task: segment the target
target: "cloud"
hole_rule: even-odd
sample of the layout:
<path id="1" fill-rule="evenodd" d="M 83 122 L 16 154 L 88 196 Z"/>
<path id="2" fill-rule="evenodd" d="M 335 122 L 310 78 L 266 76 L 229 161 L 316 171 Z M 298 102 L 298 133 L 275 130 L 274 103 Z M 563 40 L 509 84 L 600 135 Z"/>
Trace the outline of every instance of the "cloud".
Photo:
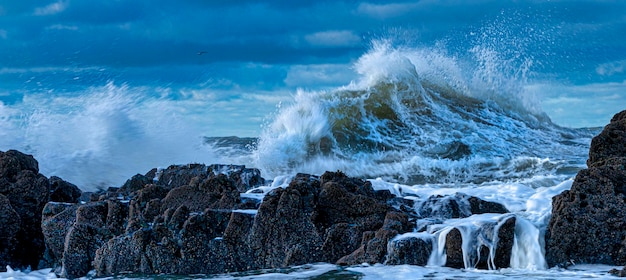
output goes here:
<path id="1" fill-rule="evenodd" d="M 357 9 L 357 13 L 361 14 L 378 19 L 384 19 L 396 17 L 404 15 L 410 12 L 418 7 L 418 3 L 401 3 L 381 4 L 361 3 Z"/>
<path id="2" fill-rule="evenodd" d="M 537 93 L 543 95 L 542 106 L 544 110 L 551 118 L 556 123 L 563 126 L 574 127 L 597 127 L 606 125 L 614 114 L 624 109 L 622 104 L 626 104 L 626 95 L 622 94 L 626 91 L 626 82 L 610 82 L 606 83 L 594 83 L 578 85 L 541 84 L 529 86 L 528 89 Z"/>
<path id="3" fill-rule="evenodd" d="M 16 68 L 4 67 L 0 68 L 0 74 L 17 74 L 36 73 L 40 73 L 51 74 L 57 72 L 65 72 L 78 73 L 88 71 L 105 71 L 100 67 L 74 67 L 67 66 L 63 67 L 45 67 L 23 68 Z"/>
<path id="4" fill-rule="evenodd" d="M 43 7 L 36 7 L 33 14 L 36 16 L 41 16 L 54 15 L 63 12 L 68 6 L 68 2 L 66 1 L 57 1 L 59 2 L 52 3 L 48 5 Z"/>
<path id="5" fill-rule="evenodd" d="M 309 34 L 304 37 L 305 41 L 311 45 L 315 46 L 328 47 L 349 47 L 357 45 L 361 42 L 361 38 L 352 31 L 346 30 L 333 30 L 329 31 L 325 31 Z"/>
<path id="6" fill-rule="evenodd" d="M 332 87 L 337 87 L 346 85 L 356 78 L 356 74 L 349 64 L 318 64 L 316 65 L 295 65 L 291 66 L 284 81 L 288 87 L 309 87 L 313 88 Z"/>
<path id="7" fill-rule="evenodd" d="M 79 29 L 78 26 L 72 25 L 67 25 L 57 24 L 56 24 L 46 27 L 46 29 L 51 30 L 63 30 L 76 31 Z"/>
<path id="8" fill-rule="evenodd" d="M 603 76 L 611 76 L 615 74 L 623 73 L 625 71 L 626 67 L 626 60 L 618 60 L 620 61 L 615 61 L 601 64 L 596 67 L 596 73 Z"/>

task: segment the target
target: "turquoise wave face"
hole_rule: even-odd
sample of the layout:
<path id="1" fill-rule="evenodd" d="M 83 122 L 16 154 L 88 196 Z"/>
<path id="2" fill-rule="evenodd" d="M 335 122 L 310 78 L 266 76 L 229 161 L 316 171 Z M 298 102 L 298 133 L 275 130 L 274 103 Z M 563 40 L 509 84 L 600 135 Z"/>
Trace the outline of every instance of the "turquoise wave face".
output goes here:
<path id="1" fill-rule="evenodd" d="M 256 162 L 260 167 L 275 174 L 297 170 L 303 172 L 321 173 L 325 170 L 341 169 L 353 175 L 368 177 L 382 177 L 407 183 L 478 182 L 548 174 L 582 165 L 588 141 L 593 134 L 586 130 L 569 129 L 554 124 L 524 90 L 522 77 L 515 79 L 505 70 L 508 65 L 496 66 L 497 62 L 490 52 L 480 52 L 478 68 L 465 69 L 458 61 L 435 50 L 413 49 L 399 49 L 383 44 L 377 46 L 359 60 L 356 67 L 363 77 L 360 81 L 333 91 L 309 92 L 299 91 L 293 104 L 282 109 L 262 134 L 255 154 Z"/>

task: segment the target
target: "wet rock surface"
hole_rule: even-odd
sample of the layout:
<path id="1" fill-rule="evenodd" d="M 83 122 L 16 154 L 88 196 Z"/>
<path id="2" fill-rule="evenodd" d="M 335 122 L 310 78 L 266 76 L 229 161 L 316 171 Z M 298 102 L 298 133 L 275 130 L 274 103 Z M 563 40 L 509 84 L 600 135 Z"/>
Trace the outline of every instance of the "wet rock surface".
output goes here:
<path id="1" fill-rule="evenodd" d="M 394 264 L 411 263 L 424 265 L 432 249 L 424 244 L 416 244 L 389 246 L 396 236 L 415 230 L 415 220 L 421 218 L 409 202 L 400 200 L 387 191 L 374 191 L 370 182 L 347 176 L 340 172 L 327 172 L 320 176 L 297 174 L 286 187 L 273 189 L 263 197 L 257 208 L 249 208 L 254 204 L 241 198 L 240 192 L 254 187 L 240 184 L 251 176 L 206 172 L 214 167 L 184 166 L 179 171 L 174 167 L 154 173 L 158 180 L 144 180 L 152 174 L 132 177 L 121 189 L 113 189 L 116 193 L 100 194 L 100 201 L 90 202 L 85 205 L 98 205 L 104 201 L 108 202 L 108 208 L 104 207 L 90 218 L 98 231 L 83 233 L 89 248 L 81 251 L 83 260 L 92 260 L 97 274 L 102 276 L 130 272 L 146 274 L 190 274 L 201 273 L 208 274 L 282 267 L 319 262 L 327 262 L 345 265 L 384 263 Z M 479 199 L 458 193 L 454 199 L 463 199 L 469 215 L 474 211 L 484 212 L 488 209 L 504 209 L 501 205 L 495 206 Z M 62 275 L 73 278 L 83 272 L 83 266 L 71 267 L 77 274 L 70 274 L 67 264 L 63 263 Z M 420 251 L 409 252 L 405 249 L 419 246 Z M 119 205 L 121 197 L 128 209 Z M 243 172 L 247 170 L 237 167 L 234 172 Z M 184 185 L 176 186 L 170 182 L 177 182 Z"/>
<path id="2" fill-rule="evenodd" d="M 572 263 L 600 263 L 614 265 L 621 265 L 626 264 L 626 110 L 615 115 L 610 122 L 599 135 L 593 138 L 589 152 L 588 169 L 581 170 L 577 175 L 570 190 L 564 192 L 554 197 L 552 201 L 552 215 L 546 234 L 546 260 L 550 266 L 566 266 Z"/>
<path id="3" fill-rule="evenodd" d="M 48 179 L 38 173 L 35 159 L 17 152 L 9 152 L 11 156 L 0 165 L 0 217 L 10 225 L 0 229 L 0 260 L 10 260 L 13 267 L 21 267 L 15 262 L 19 259 L 12 244 L 23 243 L 24 221 L 35 221 L 41 228 L 31 229 L 27 240 L 39 248 L 38 255 L 23 264 L 37 263 L 41 267 L 52 267 L 57 275 L 68 278 L 82 277 L 94 268 L 98 276 L 116 275 L 121 273 L 160 274 L 209 274 L 283 267 L 319 262 L 326 262 L 347 265 L 366 263 L 406 264 L 425 265 L 433 249 L 432 238 L 396 238 L 414 231 L 419 223 L 437 226 L 444 219 L 452 217 L 461 218 L 477 214 L 507 212 L 502 205 L 462 194 L 433 197 L 418 205 L 411 200 L 396 197 L 388 191 L 375 191 L 370 182 L 347 176 L 340 172 L 327 172 L 320 176 L 297 174 L 287 186 L 273 189 L 259 201 L 252 196 L 240 194 L 264 183 L 258 171 L 241 166 L 192 164 L 152 170 L 143 175 L 135 175 L 119 188 L 113 187 L 93 193 L 81 193 L 77 187 L 56 177 Z M 487 227 L 480 233 L 502 236 L 501 240 L 512 240 L 513 232 L 502 233 L 504 225 L 497 230 Z M 450 235 L 450 255 L 454 244 L 462 242 L 461 236 Z M 16 200 L 16 191 L 28 200 Z M 510 256 L 510 251 L 499 257 L 506 261 Z"/>
<path id="4" fill-rule="evenodd" d="M 426 218 L 444 220 L 454 218 L 466 218 L 472 215 L 490 213 L 500 213 L 504 214 L 510 212 L 503 205 L 495 202 L 486 201 L 479 198 L 462 193 L 457 193 L 450 196 L 444 196 L 438 195 L 429 197 L 426 201 L 423 202 L 419 208 L 418 212 L 421 217 Z"/>
<path id="5" fill-rule="evenodd" d="M 43 235 L 40 228 L 41 222 L 41 214 L 45 204 L 50 200 L 51 187 L 48 178 L 39 173 L 38 163 L 33 157 L 14 150 L 0 152 L 0 220 L 3 224 L 0 228 L 0 271 L 4 271 L 8 265 L 14 268 L 37 268 L 45 248 Z M 64 182 L 59 178 L 57 182 Z"/>
<path id="6" fill-rule="evenodd" d="M 619 277 L 626 277 L 626 266 L 624 266 L 621 270 L 619 269 L 613 269 L 608 272 L 610 274 Z"/>
<path id="7" fill-rule="evenodd" d="M 424 266 L 427 265 L 428 261 L 433 249 L 433 244 L 434 240 L 432 235 L 424 235 L 419 237 L 413 236 L 389 241 L 387 260 L 386 258 L 385 264 L 392 265 L 399 265 L 404 264 Z"/>

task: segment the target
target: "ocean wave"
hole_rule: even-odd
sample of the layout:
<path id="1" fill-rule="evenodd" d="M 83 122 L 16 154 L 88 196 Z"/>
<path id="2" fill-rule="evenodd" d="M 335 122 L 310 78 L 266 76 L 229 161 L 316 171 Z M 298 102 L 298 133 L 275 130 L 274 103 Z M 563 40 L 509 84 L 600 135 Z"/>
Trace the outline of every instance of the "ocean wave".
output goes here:
<path id="1" fill-rule="evenodd" d="M 311 92 L 300 90 L 296 93 L 294 103 L 281 109 L 273 120 L 263 131 L 254 155 L 256 164 L 272 176 L 295 171 L 320 174 L 326 170 L 340 169 L 351 175 L 371 178 L 380 177 L 405 183 L 466 182 L 477 182 L 525 177 L 567 169 L 568 159 L 585 154 L 586 144 L 592 135 L 589 131 L 564 128 L 552 123 L 550 119 L 524 91 L 523 78 L 525 71 L 517 70 L 509 72 L 510 66 L 495 67 L 499 64 L 493 51 L 472 49 L 477 58 L 472 69 L 463 69 L 467 64 L 438 50 L 397 48 L 383 42 L 374 44 L 372 50 L 361 57 L 355 66 L 362 79 L 336 90 Z"/>

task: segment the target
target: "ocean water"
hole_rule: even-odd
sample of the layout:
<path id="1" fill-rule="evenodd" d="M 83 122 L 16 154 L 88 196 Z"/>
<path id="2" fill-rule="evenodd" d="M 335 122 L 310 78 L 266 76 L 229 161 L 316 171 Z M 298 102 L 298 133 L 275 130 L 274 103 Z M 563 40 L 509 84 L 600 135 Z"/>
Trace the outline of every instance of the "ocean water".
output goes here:
<path id="1" fill-rule="evenodd" d="M 43 174 L 60 176 L 87 191 L 119 185 L 136 173 L 144 173 L 152 168 L 192 162 L 238 164 L 259 168 L 269 183 L 242 196 L 261 196 L 274 188 L 284 187 L 297 172 L 321 174 L 325 171 L 341 170 L 349 175 L 369 179 L 377 190 L 385 189 L 419 203 L 432 195 L 463 193 L 504 204 L 517 218 L 514 250 L 510 268 L 497 270 L 477 270 L 469 260 L 464 270 L 444 268 L 445 252 L 436 249 L 427 267 L 370 265 L 340 267 L 330 264 L 311 264 L 289 268 L 222 275 L 158 276 L 119 276 L 110 279 L 262 279 L 302 278 L 309 279 L 405 279 L 428 278 L 483 279 L 519 278 L 553 279 L 561 277 L 579 279 L 608 277 L 609 266 L 576 264 L 566 269 L 547 267 L 544 257 L 543 234 L 550 217 L 552 196 L 570 188 L 577 171 L 584 168 L 591 139 L 601 128 L 569 128 L 554 123 L 544 109 L 541 98 L 542 90 L 560 89 L 561 81 L 537 80 L 535 69 L 541 60 L 514 52 L 525 43 L 507 45 L 498 40 L 497 26 L 490 25 L 483 30 L 484 35 L 460 44 L 444 41 L 426 46 L 414 45 L 398 40 L 397 35 L 372 40 L 370 48 L 353 63 L 355 78 L 344 85 L 322 90 L 295 89 L 285 103 L 278 97 L 273 107 L 254 106 L 257 100 L 275 100 L 270 96 L 254 93 L 238 99 L 222 100 L 214 90 L 195 87 L 176 87 L 158 84 L 131 85 L 111 79 L 99 69 L 61 71 L 63 75 L 82 77 L 90 82 L 78 83 L 58 89 L 48 87 L 15 91 L 22 94 L 20 99 L 0 103 L 0 150 L 17 149 L 35 156 Z M 451 219 L 427 232 L 436 244 L 452 226 L 463 227 L 466 235 L 483 222 L 498 220 L 498 215 L 477 215 L 462 219 Z M 237 135 L 225 138 L 211 132 L 212 127 L 260 124 L 258 135 Z M 1 279 L 56 279 L 50 270 L 29 271 L 9 271 L 0 274 Z M 223 108 L 231 113 L 227 119 L 210 109 Z M 466 244 L 468 260 L 473 244 Z M 396 238 L 415 236 L 411 233 Z"/>

